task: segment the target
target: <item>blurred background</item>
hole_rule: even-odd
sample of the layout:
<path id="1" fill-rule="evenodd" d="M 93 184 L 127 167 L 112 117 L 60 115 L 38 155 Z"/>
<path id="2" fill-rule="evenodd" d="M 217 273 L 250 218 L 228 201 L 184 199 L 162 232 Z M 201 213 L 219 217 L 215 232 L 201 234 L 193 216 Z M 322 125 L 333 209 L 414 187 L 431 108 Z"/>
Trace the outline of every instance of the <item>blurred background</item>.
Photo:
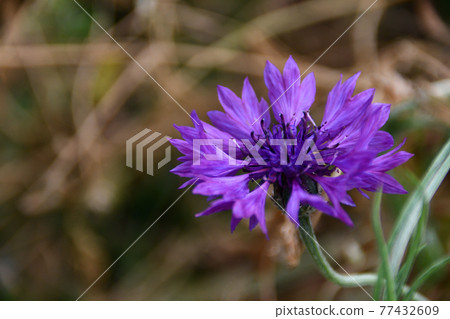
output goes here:
<path id="1" fill-rule="evenodd" d="M 0 5 L 0 300 L 73 300 L 78 298 L 91 284 L 183 191 L 177 189 L 184 181 L 168 171 L 176 165 L 179 154 L 172 147 L 172 161 L 151 176 L 125 166 L 125 141 L 145 128 L 173 137 L 180 137 L 172 124 L 191 125 L 189 117 L 71 0 L 1 0 Z M 108 0 L 78 1 L 189 113 L 194 108 L 205 121 L 207 111 L 220 108 L 216 95 L 216 85 L 221 84 L 239 93 L 245 76 L 249 77 L 259 96 L 268 97 L 262 76 L 266 59 L 281 67 L 289 55 L 293 55 L 302 71 L 307 69 L 374 0 L 248 0 L 179 0 Z M 232 235 L 229 231 L 230 212 L 226 212 L 198 219 L 193 215 L 207 207 L 206 199 L 187 193 L 82 297 L 86 300 L 368 300 L 361 289 L 343 289 L 325 280 L 299 245 L 295 229 L 269 201 L 266 207 L 270 240 L 266 240 L 258 228 L 250 233 L 243 222 Z M 407 137 L 404 149 L 416 155 L 392 174 L 410 191 L 450 135 L 450 2 L 443 0 L 379 0 L 308 72 L 315 72 L 318 90 L 311 114 L 320 120 L 327 94 L 342 74 L 347 77 L 358 71 L 363 71 L 356 90 L 376 87 L 376 102 L 392 103 L 392 115 L 385 129 L 393 134 L 397 144 Z M 352 229 L 331 217 L 315 215 L 318 240 L 348 272 L 375 271 L 379 261 L 370 222 L 370 202 L 355 191 L 357 207 L 347 209 L 356 225 Z M 450 251 L 450 181 L 446 179 L 432 201 L 426 249 L 422 252 L 414 270 L 415 275 L 429 262 Z M 444 270 L 420 291 L 430 298 L 438 300 L 450 299 L 450 272 Z M 387 235 L 407 195 L 383 197 L 383 224 Z M 164 148 L 155 157 L 164 158 Z"/>

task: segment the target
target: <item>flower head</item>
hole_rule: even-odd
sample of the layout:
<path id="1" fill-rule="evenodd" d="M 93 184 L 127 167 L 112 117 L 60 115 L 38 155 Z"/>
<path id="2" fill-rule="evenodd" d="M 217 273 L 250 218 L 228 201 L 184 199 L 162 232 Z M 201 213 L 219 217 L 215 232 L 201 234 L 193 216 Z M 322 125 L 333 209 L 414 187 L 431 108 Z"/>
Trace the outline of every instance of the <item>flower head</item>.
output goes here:
<path id="1" fill-rule="evenodd" d="M 340 80 L 328 95 L 322 123 L 317 126 L 308 112 L 315 98 L 315 80 L 313 72 L 300 81 L 300 72 L 294 60 L 291 56 L 286 63 L 282 74 L 272 63 L 267 62 L 264 75 L 271 106 L 263 99 L 258 99 L 248 79 L 245 78 L 241 98 L 225 87 L 218 86 L 218 98 L 225 112 L 217 111 L 207 112 L 213 126 L 200 120 L 194 110 L 191 114 L 195 127 L 177 127 L 183 139 L 170 141 L 184 156 L 178 158 L 182 163 L 171 171 L 177 175 L 190 178 L 182 187 L 196 183 L 192 193 L 208 196 L 210 203 L 208 208 L 195 216 L 203 216 L 226 210 L 232 210 L 231 226 L 232 232 L 242 219 L 249 218 L 250 230 L 259 224 L 263 232 L 267 235 L 265 219 L 265 202 L 272 184 L 275 199 L 281 204 L 293 222 L 297 223 L 300 208 L 315 208 L 352 226 L 351 220 L 341 205 L 355 206 L 347 191 L 357 189 L 367 197 L 363 190 L 374 192 L 381 188 L 386 193 L 406 194 L 403 187 L 386 172 L 406 162 L 413 154 L 398 150 L 404 142 L 392 150 L 380 155 L 394 146 L 391 134 L 380 130 L 387 120 L 390 112 L 390 104 L 373 103 L 374 88 L 353 95 L 359 73 L 344 81 Z M 275 121 L 271 123 L 271 110 Z M 328 196 L 328 202 L 323 195 L 323 191 Z"/>

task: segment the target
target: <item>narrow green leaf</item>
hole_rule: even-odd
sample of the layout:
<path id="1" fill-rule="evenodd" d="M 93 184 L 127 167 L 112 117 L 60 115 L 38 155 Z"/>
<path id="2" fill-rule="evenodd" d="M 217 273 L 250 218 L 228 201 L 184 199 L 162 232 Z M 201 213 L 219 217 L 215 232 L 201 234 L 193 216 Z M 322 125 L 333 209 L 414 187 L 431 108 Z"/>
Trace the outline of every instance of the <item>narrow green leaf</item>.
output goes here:
<path id="1" fill-rule="evenodd" d="M 395 279 L 396 283 L 396 287 L 397 295 L 400 295 L 405 284 L 412 269 L 417 256 L 421 250 L 421 244 L 423 236 L 424 230 L 425 230 L 429 214 L 429 206 L 426 202 L 423 207 L 421 216 L 417 226 L 412 236 L 407 255 L 405 261 L 400 269 L 398 274 Z"/>
<path id="2" fill-rule="evenodd" d="M 435 273 L 445 266 L 450 262 L 450 257 L 446 257 L 442 259 L 433 264 L 423 272 L 421 274 L 411 286 L 410 290 L 409 291 L 406 295 L 404 299 L 404 300 L 408 301 L 411 300 L 417 290 Z"/>
<path id="3" fill-rule="evenodd" d="M 377 280 L 374 289 L 374 299 L 381 302 L 383 293 L 385 277 L 382 266 L 380 266 L 377 273 Z"/>
<path id="4" fill-rule="evenodd" d="M 404 206 L 396 223 L 391 237 L 388 244 L 390 254 L 391 268 L 395 276 L 400 268 L 400 265 L 412 234 L 420 218 L 421 210 L 424 202 L 428 203 L 447 174 L 450 168 L 450 138 L 436 157 L 431 165 L 417 190 L 409 197 L 407 202 Z"/>
<path id="5" fill-rule="evenodd" d="M 385 277 L 382 267 L 379 267 L 377 274 L 378 279 L 374 288 L 374 298 L 377 300 L 383 300 L 384 287 Z M 402 294 L 407 292 L 403 286 L 407 279 L 406 269 L 404 273 L 400 278 L 394 277 L 396 284 L 396 292 L 397 296 L 401 296 Z M 407 175 L 413 184 L 420 189 L 420 181 L 415 175 L 408 171 L 407 170 Z M 403 282 L 402 276 L 406 276 Z M 404 282 L 401 284 L 399 283 Z"/>
<path id="6" fill-rule="evenodd" d="M 375 194 L 375 197 L 373 202 L 372 213 L 372 222 L 374 230 L 376 240 L 379 252 L 381 259 L 381 265 L 386 282 L 387 293 L 387 299 L 390 301 L 396 301 L 395 283 L 390 265 L 388 249 L 385 241 L 381 224 L 380 208 L 381 204 L 381 199 L 382 193 L 380 191 Z M 378 278 L 378 282 L 379 281 L 383 280 L 383 276 Z"/>

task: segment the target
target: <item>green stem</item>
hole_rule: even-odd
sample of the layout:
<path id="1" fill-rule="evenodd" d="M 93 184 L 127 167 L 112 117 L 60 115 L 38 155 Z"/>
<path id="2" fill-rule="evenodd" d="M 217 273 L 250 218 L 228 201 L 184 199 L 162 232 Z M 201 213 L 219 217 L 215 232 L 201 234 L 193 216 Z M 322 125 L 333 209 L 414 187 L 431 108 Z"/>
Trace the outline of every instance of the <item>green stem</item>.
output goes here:
<path id="1" fill-rule="evenodd" d="M 390 266 L 389 259 L 389 254 L 387 246 L 385 241 L 381 224 L 380 208 L 381 204 L 381 190 L 376 195 L 373 204 L 372 223 L 378 248 L 380 252 L 381 258 L 381 266 L 382 272 L 385 278 L 386 284 L 386 296 L 388 301 L 393 301 L 397 300 L 395 289 L 395 283 L 393 274 Z M 378 280 L 377 284 L 376 286 L 380 287 L 379 283 L 383 280 Z M 382 278 L 379 273 L 379 279 Z"/>
<path id="2" fill-rule="evenodd" d="M 301 214 L 299 218 L 300 227 L 299 228 L 299 232 L 303 242 L 308 250 L 314 261 L 323 275 L 329 280 L 343 287 L 353 287 L 374 286 L 377 281 L 377 274 L 371 273 L 353 274 L 349 275 L 349 274 L 344 275 L 337 272 L 331 266 L 322 252 L 322 249 L 317 241 L 309 216 Z M 426 298 L 418 293 L 416 293 L 413 299 L 420 300 L 426 300 Z M 409 287 L 405 286 L 402 290 L 409 291 Z"/>
<path id="3" fill-rule="evenodd" d="M 377 275 L 370 273 L 350 275 L 343 275 L 336 272 L 328 262 L 326 258 L 323 254 L 319 244 L 318 244 L 309 216 L 300 216 L 299 219 L 300 225 L 299 230 L 302 240 L 319 269 L 327 279 L 343 287 L 354 287 L 371 285 L 375 283 L 377 279 Z"/>

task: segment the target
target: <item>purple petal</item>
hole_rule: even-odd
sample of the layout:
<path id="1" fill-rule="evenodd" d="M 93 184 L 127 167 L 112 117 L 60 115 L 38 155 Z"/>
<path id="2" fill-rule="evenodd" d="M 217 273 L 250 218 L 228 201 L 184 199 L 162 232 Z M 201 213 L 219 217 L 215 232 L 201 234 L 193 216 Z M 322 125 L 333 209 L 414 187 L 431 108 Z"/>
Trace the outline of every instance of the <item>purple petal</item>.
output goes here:
<path id="1" fill-rule="evenodd" d="M 309 110 L 315 99 L 316 89 L 314 73 L 310 73 L 302 80 L 300 88 L 300 94 L 299 98 L 300 104 L 300 109 L 302 112 L 307 111 Z"/>
<path id="2" fill-rule="evenodd" d="M 383 155 L 375 159 L 371 164 L 372 169 L 378 171 L 385 172 L 390 170 L 400 165 L 401 165 L 410 159 L 413 155 L 413 154 L 403 151 L 396 152 L 398 153 L 387 155 Z"/>
<path id="3" fill-rule="evenodd" d="M 284 98 L 283 103 L 287 103 L 283 107 L 283 113 L 285 117 L 286 121 L 290 121 L 291 117 L 295 117 L 296 113 L 300 111 L 297 107 L 300 101 L 300 85 L 301 87 L 300 73 L 299 69 L 291 55 L 286 63 L 283 71 L 283 75 L 284 85 L 283 90 Z"/>
<path id="4" fill-rule="evenodd" d="M 258 104 L 258 100 L 253 88 L 250 83 L 248 79 L 249 78 L 245 78 L 243 87 L 242 92 L 242 100 L 244 104 L 245 108 L 246 113 L 247 111 L 246 118 L 249 119 L 253 119 L 253 121 L 258 118 L 260 114 L 259 113 L 257 108 L 255 108 Z"/>
<path id="5" fill-rule="evenodd" d="M 325 200 L 321 196 L 317 195 L 310 194 L 306 191 L 296 182 L 294 182 L 292 187 L 292 191 L 286 209 L 288 216 L 298 227 L 298 214 L 301 204 L 305 205 L 306 204 L 311 206 L 333 217 L 339 218 L 348 224 L 352 225 L 351 221 L 346 213 L 342 209 L 338 204 L 340 211 L 339 211 L 327 204 Z"/>
<path id="6" fill-rule="evenodd" d="M 192 155 L 192 148 L 191 144 L 183 140 L 177 139 L 170 139 L 169 142 L 182 153 L 186 155 Z"/>
<path id="7" fill-rule="evenodd" d="M 223 112 L 214 110 L 215 111 L 209 111 L 207 114 L 211 121 L 214 126 L 223 131 L 228 133 L 234 137 L 240 139 L 249 139 L 251 131 L 249 131 L 249 127 L 244 125 L 241 121 L 237 121 L 229 116 L 228 114 Z"/>
<path id="8" fill-rule="evenodd" d="M 221 130 L 237 138 L 241 139 L 250 137 L 250 133 L 253 131 L 257 134 L 263 135 L 260 123 L 261 119 L 265 119 L 266 125 L 270 125 L 270 114 L 268 111 L 268 104 L 262 99 L 259 103 L 255 93 L 247 77 L 244 81 L 242 93 L 242 100 L 229 89 L 218 85 L 218 93 L 219 99 L 226 113 L 216 111 L 212 111 L 208 113 L 212 123 Z"/>
<path id="9" fill-rule="evenodd" d="M 355 207 L 356 205 L 349 194 L 345 194 L 345 196 L 339 201 L 343 204 L 349 206 Z"/>
<path id="10" fill-rule="evenodd" d="M 387 171 L 396 167 L 402 164 L 411 158 L 413 154 L 403 151 L 396 153 L 405 143 L 407 139 L 404 139 L 399 145 L 387 153 L 380 156 L 373 160 L 371 164 L 371 169 L 378 171 Z"/>
<path id="11" fill-rule="evenodd" d="M 341 79 L 335 86 L 329 94 L 325 108 L 324 116 L 322 122 L 322 126 L 324 126 L 328 123 L 332 123 L 338 112 L 340 111 L 344 104 L 352 95 L 356 85 L 356 82 L 361 72 L 358 72 L 342 84 L 342 74 Z"/>
<path id="12" fill-rule="evenodd" d="M 394 139 L 393 138 L 389 133 L 382 131 L 377 131 L 371 141 L 369 143 L 369 147 L 368 145 L 369 150 L 376 154 L 383 152 L 393 147 L 394 143 Z"/>
<path id="13" fill-rule="evenodd" d="M 270 185 L 269 181 L 264 183 L 251 192 L 245 197 L 241 199 L 237 200 L 233 206 L 233 216 L 239 219 L 246 218 L 250 218 L 254 216 L 259 224 L 261 229 L 266 236 L 268 236 L 267 232 L 267 228 L 265 222 L 265 204 L 267 193 L 268 188 Z M 256 226 L 252 224 L 253 227 Z"/>
<path id="14" fill-rule="evenodd" d="M 353 223 L 348 214 L 341 208 L 340 203 L 347 200 L 346 193 L 347 189 L 346 184 L 348 176 L 344 176 L 332 177 L 321 177 L 315 176 L 313 177 L 321 186 L 325 192 L 332 203 L 334 208 L 331 212 L 329 211 L 322 211 L 331 216 L 339 219 L 348 225 L 353 227 Z"/>
<path id="15" fill-rule="evenodd" d="M 210 206 L 205 210 L 195 215 L 196 217 L 200 217 L 210 215 L 219 212 L 231 209 L 233 205 L 233 201 L 230 201 L 221 199 L 214 202 L 212 202 Z"/>
<path id="16" fill-rule="evenodd" d="M 286 98 L 283 94 L 285 90 L 284 87 L 284 81 L 280 72 L 271 62 L 267 61 L 266 66 L 264 72 L 264 77 L 265 83 L 268 89 L 269 100 L 273 105 L 273 109 L 274 115 L 278 122 L 281 122 L 280 114 L 287 114 L 288 111 L 285 100 Z"/>
<path id="17" fill-rule="evenodd" d="M 192 185 L 199 180 L 197 179 L 199 178 L 193 178 L 189 180 L 184 183 L 180 186 L 179 185 L 178 189 L 182 189 L 188 186 Z"/>
<path id="18" fill-rule="evenodd" d="M 229 89 L 225 87 L 219 85 L 218 87 L 217 85 L 218 97 L 220 102 L 224 109 L 226 113 L 236 117 L 238 118 L 242 118 L 244 116 L 243 111 L 243 107 L 242 102 L 240 98 L 236 96 L 236 94 Z"/>
<path id="19" fill-rule="evenodd" d="M 256 216 L 251 216 L 249 220 L 249 230 L 253 230 L 258 224 L 258 218 L 257 220 Z"/>
<path id="20" fill-rule="evenodd" d="M 305 80 L 305 84 L 301 86 L 300 76 L 300 72 L 292 56 L 286 62 L 282 75 L 278 69 L 271 63 L 267 60 L 264 76 L 265 82 L 269 92 L 269 97 L 270 101 L 273 105 L 273 111 L 276 119 L 280 124 L 282 121 L 280 114 L 282 114 L 286 123 L 296 126 L 303 117 L 303 112 L 307 111 L 314 100 L 315 90 L 315 84 L 314 75 L 308 75 Z"/>
<path id="21" fill-rule="evenodd" d="M 391 176 L 385 173 L 381 172 L 366 172 L 365 175 L 366 182 L 371 186 L 363 188 L 372 192 L 378 191 L 379 188 L 382 187 L 383 193 L 398 194 L 406 194 L 408 193 L 399 182 L 398 182 Z"/>
<path id="22" fill-rule="evenodd" d="M 235 232 L 234 231 L 239 223 L 242 219 L 243 218 L 237 218 L 232 215 L 231 219 L 231 223 L 230 226 L 231 232 Z"/>
<path id="23" fill-rule="evenodd" d="M 262 119 L 264 120 L 264 125 L 267 129 L 269 127 L 271 122 L 271 118 L 269 108 L 269 106 L 265 99 L 261 98 L 260 102 L 258 103 L 258 107 L 260 116 L 259 117 L 258 116 L 259 121 L 254 124 L 254 126 L 257 125 L 261 126 L 260 125 Z M 260 120 L 259 118 L 260 117 L 261 117 Z"/>
<path id="24" fill-rule="evenodd" d="M 208 196 L 219 195 L 223 195 L 223 199 L 231 199 L 240 198 L 244 196 L 248 193 L 248 189 L 249 175 L 242 175 L 222 177 L 211 178 L 207 177 L 202 178 L 202 182 L 193 189 L 193 193 Z"/>

